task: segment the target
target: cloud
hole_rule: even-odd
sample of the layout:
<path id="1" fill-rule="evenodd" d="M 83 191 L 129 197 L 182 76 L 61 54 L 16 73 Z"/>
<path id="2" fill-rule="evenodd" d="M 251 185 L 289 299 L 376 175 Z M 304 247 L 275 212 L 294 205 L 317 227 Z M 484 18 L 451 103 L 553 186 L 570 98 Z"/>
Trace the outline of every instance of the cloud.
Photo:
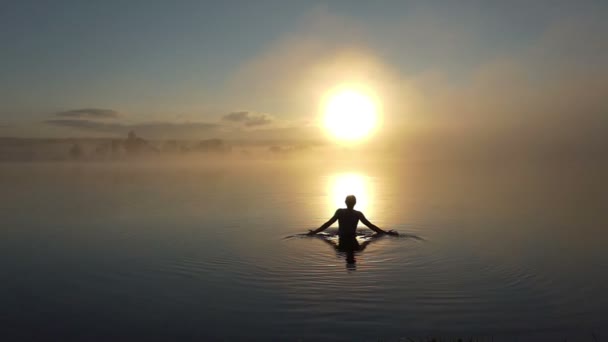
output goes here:
<path id="1" fill-rule="evenodd" d="M 114 119 L 120 116 L 118 112 L 114 110 L 109 109 L 87 108 L 79 109 L 58 112 L 54 114 L 59 117 L 72 118 L 78 118 L 101 119 Z"/>
<path id="2" fill-rule="evenodd" d="M 245 111 L 238 112 L 234 112 L 226 114 L 222 117 L 222 121 L 224 121 L 240 123 L 248 127 L 259 126 L 266 125 L 272 123 L 272 119 L 264 114 L 253 114 L 249 112 Z"/>
<path id="3" fill-rule="evenodd" d="M 134 131 L 139 135 L 150 138 L 170 139 L 179 138 L 224 137 L 230 136 L 240 138 L 248 135 L 252 130 L 246 129 L 251 127 L 266 126 L 274 122 L 273 118 L 265 114 L 259 114 L 246 111 L 228 113 L 224 115 L 219 122 L 202 122 L 198 121 L 190 122 L 179 121 L 177 122 L 172 121 L 136 122 L 125 122 L 114 120 L 110 121 L 82 118 L 81 117 L 48 119 L 42 123 L 52 126 L 65 128 L 83 132 L 93 132 L 116 136 L 121 136 L 125 135 L 130 131 Z"/>
<path id="4" fill-rule="evenodd" d="M 256 117 L 252 118 L 245 122 L 245 125 L 248 126 L 258 126 L 263 125 L 270 124 L 272 121 L 265 116 L 259 116 L 261 117 Z"/>
<path id="5" fill-rule="evenodd" d="M 234 112 L 227 114 L 223 116 L 222 120 L 228 121 L 241 122 L 247 120 L 249 113 L 244 111 L 242 112 Z"/>
<path id="6" fill-rule="evenodd" d="M 112 123 L 78 119 L 53 119 L 44 121 L 50 125 L 104 133 L 110 133 L 116 135 L 125 135 L 132 130 L 143 136 L 159 138 L 192 137 L 199 137 L 202 135 L 210 133 L 217 133 L 216 129 L 219 128 L 219 124 L 199 122 L 181 122 L 177 123 L 167 122 L 157 122 L 129 124 L 121 123 Z"/>

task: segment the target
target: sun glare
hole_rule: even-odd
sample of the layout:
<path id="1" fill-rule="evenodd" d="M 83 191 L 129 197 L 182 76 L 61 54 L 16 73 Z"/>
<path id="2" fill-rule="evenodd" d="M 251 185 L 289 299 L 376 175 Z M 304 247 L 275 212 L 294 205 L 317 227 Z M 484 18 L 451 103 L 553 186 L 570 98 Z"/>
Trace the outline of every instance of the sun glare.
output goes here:
<path id="1" fill-rule="evenodd" d="M 328 178 L 327 190 L 328 196 L 327 206 L 328 210 L 332 212 L 338 208 L 341 208 L 345 206 L 345 198 L 349 195 L 355 195 L 357 199 L 357 203 L 355 208 L 373 216 L 373 210 L 370 199 L 373 195 L 373 188 L 369 178 L 357 173 L 342 173 L 338 174 L 335 174 Z"/>
<path id="2" fill-rule="evenodd" d="M 364 92 L 353 89 L 345 88 L 334 92 L 329 95 L 324 105 L 324 122 L 326 130 L 339 140 L 346 140 L 350 141 L 362 139 L 370 135 L 376 127 L 378 119 L 378 113 L 377 106 L 372 97 Z"/>

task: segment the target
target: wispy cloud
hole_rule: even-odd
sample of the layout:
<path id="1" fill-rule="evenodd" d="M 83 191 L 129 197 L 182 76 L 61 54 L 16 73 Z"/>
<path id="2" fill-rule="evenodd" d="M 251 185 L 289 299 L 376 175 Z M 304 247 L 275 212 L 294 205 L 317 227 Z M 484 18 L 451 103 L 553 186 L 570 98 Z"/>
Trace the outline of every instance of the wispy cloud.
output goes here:
<path id="1" fill-rule="evenodd" d="M 214 132 L 219 125 L 214 123 L 196 122 L 178 122 L 180 123 L 164 122 L 136 123 L 132 124 L 110 122 L 103 122 L 79 119 L 54 119 L 45 121 L 46 124 L 76 129 L 85 130 L 103 133 L 109 133 L 117 135 L 123 135 L 132 130 L 137 132 L 145 136 L 160 137 L 194 137 L 202 134 Z"/>
<path id="2" fill-rule="evenodd" d="M 248 117 L 249 113 L 244 111 L 240 112 L 235 112 L 224 115 L 222 119 L 226 121 L 231 121 L 238 122 L 245 121 Z"/>
<path id="3" fill-rule="evenodd" d="M 59 117 L 70 118 L 76 118 L 99 119 L 114 119 L 120 116 L 118 112 L 114 110 L 110 109 L 88 108 L 84 108 L 82 109 L 78 109 L 63 111 L 54 114 Z"/>
<path id="4" fill-rule="evenodd" d="M 245 122 L 245 125 L 248 126 L 257 126 L 269 124 L 273 121 L 264 116 L 260 116 L 262 117 L 255 117 Z"/>
<path id="5" fill-rule="evenodd" d="M 108 118 L 116 111 L 107 110 L 98 112 L 89 110 L 77 110 L 61 113 L 61 118 L 46 119 L 43 123 L 51 126 L 60 127 L 83 132 L 94 132 L 108 135 L 121 136 L 126 134 L 130 131 L 134 131 L 145 137 L 156 138 L 185 138 L 216 137 L 241 137 L 252 132 L 248 128 L 262 126 L 266 127 L 275 121 L 268 115 L 244 111 L 228 113 L 222 116 L 219 121 L 212 122 L 190 121 L 163 121 L 141 122 L 132 122 L 121 120 L 98 120 L 99 115 Z M 93 114 L 98 116 L 89 117 Z"/>
<path id="6" fill-rule="evenodd" d="M 226 114 L 222 117 L 222 121 L 224 121 L 240 123 L 248 127 L 266 125 L 272 123 L 272 119 L 268 116 L 264 114 L 255 114 L 245 111 L 241 111 L 239 112 L 234 112 Z"/>

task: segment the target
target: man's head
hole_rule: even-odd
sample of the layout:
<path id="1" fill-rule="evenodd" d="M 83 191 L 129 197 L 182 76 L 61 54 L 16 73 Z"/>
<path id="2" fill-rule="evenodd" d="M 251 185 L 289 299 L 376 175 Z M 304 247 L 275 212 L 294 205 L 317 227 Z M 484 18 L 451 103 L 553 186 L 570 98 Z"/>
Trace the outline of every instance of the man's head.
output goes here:
<path id="1" fill-rule="evenodd" d="M 353 195 L 348 195 L 345 200 L 345 205 L 346 203 L 347 208 L 351 209 L 354 208 L 354 207 L 356 203 L 356 197 Z"/>

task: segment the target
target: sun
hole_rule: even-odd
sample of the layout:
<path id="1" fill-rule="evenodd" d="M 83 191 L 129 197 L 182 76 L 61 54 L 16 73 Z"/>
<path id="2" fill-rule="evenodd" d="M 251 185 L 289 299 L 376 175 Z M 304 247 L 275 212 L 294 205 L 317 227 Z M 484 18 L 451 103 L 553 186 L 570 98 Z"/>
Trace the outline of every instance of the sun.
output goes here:
<path id="1" fill-rule="evenodd" d="M 359 89 L 346 87 L 337 89 L 329 94 L 326 99 L 323 110 L 324 114 L 324 123 L 326 130 L 337 139 L 351 141 L 363 139 L 371 134 L 376 129 L 378 118 L 378 111 L 376 103 L 371 95 Z"/>

